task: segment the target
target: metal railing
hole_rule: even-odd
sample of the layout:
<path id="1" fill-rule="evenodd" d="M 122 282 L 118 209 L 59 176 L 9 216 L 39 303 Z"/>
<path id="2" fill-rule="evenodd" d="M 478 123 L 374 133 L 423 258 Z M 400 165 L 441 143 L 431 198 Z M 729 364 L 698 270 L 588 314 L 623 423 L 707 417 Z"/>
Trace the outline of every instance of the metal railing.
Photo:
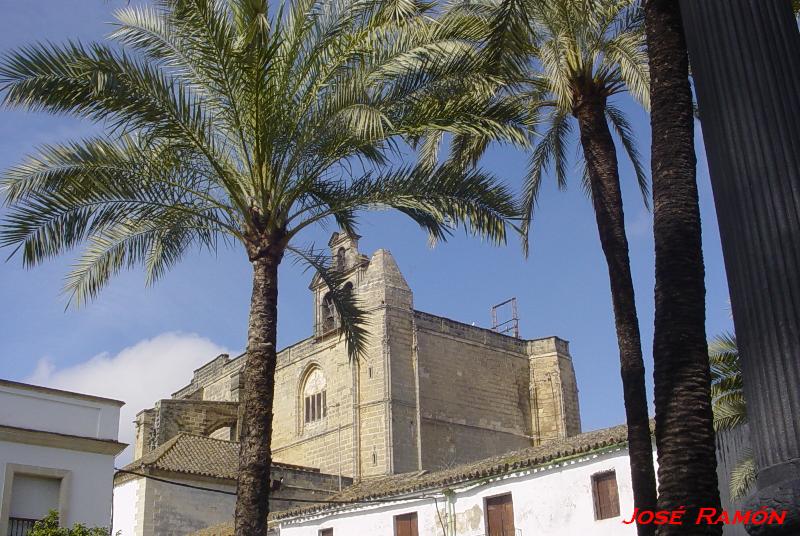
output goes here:
<path id="1" fill-rule="evenodd" d="M 8 527 L 8 536 L 26 536 L 30 532 L 34 525 L 39 520 L 31 519 L 10 517 Z"/>

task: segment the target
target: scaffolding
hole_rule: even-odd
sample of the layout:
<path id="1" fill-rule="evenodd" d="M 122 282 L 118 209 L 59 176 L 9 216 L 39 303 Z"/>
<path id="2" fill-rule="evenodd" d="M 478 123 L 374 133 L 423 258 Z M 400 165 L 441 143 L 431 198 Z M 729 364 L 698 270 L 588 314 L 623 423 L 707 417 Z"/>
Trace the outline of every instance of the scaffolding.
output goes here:
<path id="1" fill-rule="evenodd" d="M 492 330 L 505 335 L 513 334 L 513 337 L 519 338 L 519 317 L 518 315 L 517 300 L 515 296 L 505 301 L 495 305 L 491 308 L 492 324 Z M 510 310 L 511 317 L 501 321 L 498 316 L 508 312 Z"/>

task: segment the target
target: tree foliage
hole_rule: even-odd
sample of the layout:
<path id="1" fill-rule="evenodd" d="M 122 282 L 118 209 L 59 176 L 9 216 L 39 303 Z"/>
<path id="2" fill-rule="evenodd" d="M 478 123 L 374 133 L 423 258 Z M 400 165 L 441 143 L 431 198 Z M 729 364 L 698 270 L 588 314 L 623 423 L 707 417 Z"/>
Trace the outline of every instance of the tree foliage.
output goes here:
<path id="1" fill-rule="evenodd" d="M 736 337 L 731 333 L 724 333 L 715 338 L 709 346 L 709 356 L 712 379 L 711 391 L 715 430 L 720 431 L 733 429 L 747 422 L 746 405 Z M 734 501 L 743 498 L 755 483 L 757 472 L 754 456 L 751 449 L 746 449 L 732 470 L 729 484 L 731 497 Z"/>
<path id="2" fill-rule="evenodd" d="M 72 528 L 62 527 L 59 526 L 59 517 L 58 512 L 51 510 L 45 518 L 36 522 L 28 534 L 28 536 L 108 536 L 110 531 L 106 528 L 97 527 L 89 528 L 79 523 L 75 524 Z"/>
<path id="3" fill-rule="evenodd" d="M 515 108 L 504 105 L 495 97 L 497 82 L 472 70 L 476 60 L 466 23 L 434 21 L 429 3 L 415 0 L 297 0 L 274 5 L 264 0 L 157 0 L 151 4 L 118 9 L 110 43 L 34 44 L 9 53 L 0 61 L 0 88 L 5 106 L 74 116 L 103 124 L 105 135 L 41 147 L 20 164 L 6 171 L 0 183 L 8 210 L 0 231 L 0 246 L 14 247 L 28 267 L 79 246 L 83 249 L 66 280 L 66 293 L 77 306 L 93 298 L 118 271 L 143 265 L 148 285 L 158 280 L 192 248 L 211 251 L 239 244 L 253 260 L 268 240 L 324 273 L 329 285 L 339 284 L 337 276 L 313 245 L 298 243 L 300 232 L 315 224 L 333 223 L 354 233 L 359 210 L 393 208 L 414 219 L 434 241 L 446 239 L 459 224 L 493 242 L 506 241 L 506 219 L 517 213 L 510 191 L 490 174 L 478 169 L 466 171 L 428 159 L 418 164 L 400 164 L 405 140 L 419 141 L 431 132 L 455 136 L 473 135 L 525 145 L 528 141 Z M 363 315 L 343 292 L 334 293 L 352 356 L 363 348 Z"/>
<path id="4" fill-rule="evenodd" d="M 606 100 L 627 92 L 647 109 L 649 102 L 649 73 L 644 45 L 642 9 L 639 0 L 471 0 L 454 3 L 446 17 L 471 20 L 477 35 L 482 35 L 484 70 L 504 80 L 505 100 L 523 108 L 526 114 L 522 122 L 528 129 L 531 150 L 524 192 L 524 228 L 527 234 L 544 176 L 552 172 L 560 189 L 567 187 L 574 130 L 574 108 L 580 99 L 592 95 Z M 633 166 L 644 200 L 648 203 L 648 184 L 645 166 L 638 151 L 632 126 L 620 107 L 613 101 L 607 103 L 605 111 L 608 122 Z M 486 146 L 485 139 L 462 144 L 465 161 L 475 162 Z M 585 167 L 581 158 L 584 189 L 589 192 Z"/>

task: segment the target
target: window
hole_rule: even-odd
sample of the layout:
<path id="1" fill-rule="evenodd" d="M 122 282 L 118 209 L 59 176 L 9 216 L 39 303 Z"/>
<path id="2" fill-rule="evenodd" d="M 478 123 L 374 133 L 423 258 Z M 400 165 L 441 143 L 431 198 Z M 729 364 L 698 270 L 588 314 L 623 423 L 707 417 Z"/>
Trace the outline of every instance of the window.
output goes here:
<path id="1" fill-rule="evenodd" d="M 594 503 L 595 519 L 600 520 L 620 516 L 619 498 L 615 470 L 605 472 L 596 474 L 592 476 L 592 490 Z"/>
<path id="2" fill-rule="evenodd" d="M 8 534 L 12 536 L 26 536 L 35 522 L 47 516 L 50 510 L 59 511 L 61 486 L 61 479 L 34 475 L 16 473 L 13 477 L 8 522 Z"/>
<path id="3" fill-rule="evenodd" d="M 418 536 L 418 526 L 417 513 L 415 512 L 399 515 L 394 517 L 394 522 L 395 536 Z"/>
<path id="4" fill-rule="evenodd" d="M 328 528 L 326 529 L 322 529 L 318 532 L 319 536 L 333 536 L 334 532 L 332 528 Z"/>
<path id="5" fill-rule="evenodd" d="M 515 531 L 513 507 L 513 503 L 511 494 L 502 495 L 485 499 L 486 513 L 487 536 L 515 536 Z"/>
<path id="6" fill-rule="evenodd" d="M 335 268 L 339 270 L 344 270 L 346 267 L 346 252 L 343 247 L 338 249 L 335 258 Z"/>
<path id="7" fill-rule="evenodd" d="M 325 417 L 327 412 L 326 403 L 326 391 L 322 391 L 322 392 L 311 395 L 305 397 L 305 422 L 308 423 L 320 420 Z"/>
<path id="8" fill-rule="evenodd" d="M 304 423 L 308 424 L 322 420 L 327 414 L 326 385 L 326 380 L 320 368 L 316 368 L 307 375 L 303 390 L 303 399 Z"/>
<path id="9" fill-rule="evenodd" d="M 321 333 L 326 333 L 335 329 L 338 324 L 338 319 L 336 310 L 330 291 L 324 297 L 320 309 L 320 317 Z"/>

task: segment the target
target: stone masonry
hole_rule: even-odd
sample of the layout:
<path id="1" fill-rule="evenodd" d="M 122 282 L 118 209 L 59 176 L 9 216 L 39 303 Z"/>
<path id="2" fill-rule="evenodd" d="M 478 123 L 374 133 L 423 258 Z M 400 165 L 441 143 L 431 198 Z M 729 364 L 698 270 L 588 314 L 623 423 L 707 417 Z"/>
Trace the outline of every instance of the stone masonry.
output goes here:
<path id="1" fill-rule="evenodd" d="M 523 340 L 413 309 L 413 294 L 390 252 L 380 249 L 369 258 L 358 251 L 358 237 L 335 233 L 329 243 L 336 268 L 344 271 L 361 307 L 369 314 L 367 354 L 356 362 L 350 362 L 338 328 L 338 320 L 326 300 L 327 287 L 318 275 L 311 282 L 314 310 L 313 335 L 281 351 L 277 360 L 273 451 L 277 462 L 316 468 L 325 473 L 359 479 L 411 471 L 439 469 L 578 434 L 581 430 L 577 388 L 568 342 L 557 337 Z M 137 416 L 136 459 L 181 431 L 235 440 L 242 367 L 246 358 L 221 355 L 195 371 L 190 384 Z M 308 398 L 321 393 L 324 409 L 310 409 Z"/>

